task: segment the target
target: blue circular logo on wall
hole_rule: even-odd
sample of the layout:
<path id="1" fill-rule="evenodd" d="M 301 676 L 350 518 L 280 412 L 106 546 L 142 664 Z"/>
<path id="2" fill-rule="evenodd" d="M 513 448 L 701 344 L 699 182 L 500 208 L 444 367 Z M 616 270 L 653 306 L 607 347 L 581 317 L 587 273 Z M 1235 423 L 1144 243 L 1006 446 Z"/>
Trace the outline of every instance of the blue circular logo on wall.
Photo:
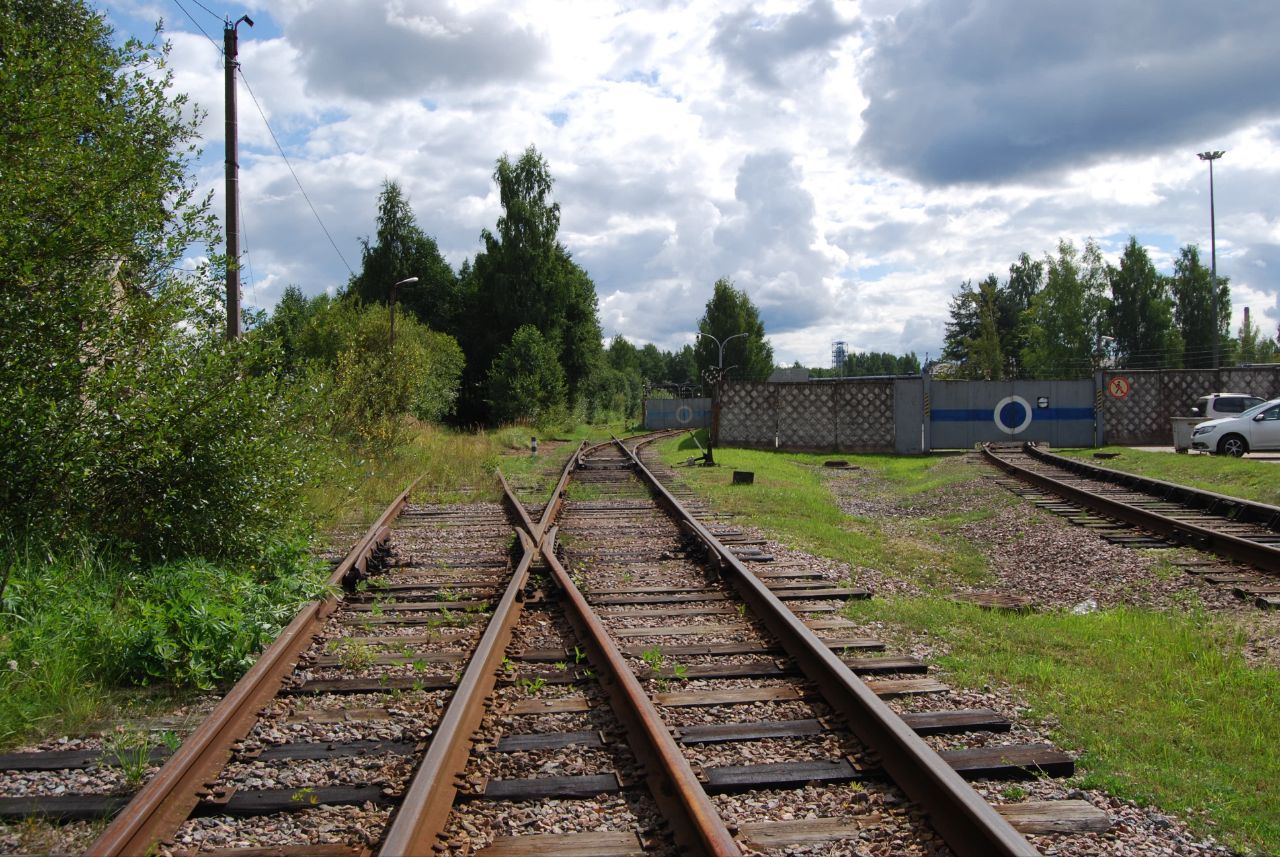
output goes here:
<path id="1" fill-rule="evenodd" d="M 1015 395 L 1006 397 L 997 403 L 993 412 L 993 418 L 998 428 L 1003 432 L 1010 435 L 1015 435 L 1022 432 L 1030 425 L 1032 418 L 1032 410 L 1030 405 L 1024 398 Z"/>

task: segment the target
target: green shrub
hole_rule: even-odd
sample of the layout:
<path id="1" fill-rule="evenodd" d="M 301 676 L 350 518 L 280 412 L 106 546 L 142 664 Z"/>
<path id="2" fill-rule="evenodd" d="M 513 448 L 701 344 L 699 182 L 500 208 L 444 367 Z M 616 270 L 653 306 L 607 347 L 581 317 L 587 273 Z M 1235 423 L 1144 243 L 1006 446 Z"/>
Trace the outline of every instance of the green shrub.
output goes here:
<path id="1" fill-rule="evenodd" d="M 34 695 L 44 687 L 48 705 L 58 705 L 54 687 L 99 682 L 104 686 L 166 684 L 202 688 L 236 677 L 294 615 L 301 604 L 321 593 L 325 573 L 301 540 L 274 543 L 252 563 L 216 565 L 202 560 L 183 560 L 142 568 L 84 539 L 57 554 L 31 546 L 9 547 L 0 557 L 8 573 L 0 600 L 0 658 L 8 669 L 0 671 L 0 695 Z M 0 736 L 4 733 L 3 721 L 14 712 L 0 705 Z"/>
<path id="2" fill-rule="evenodd" d="M 340 430 L 367 443 L 385 446 L 398 440 L 402 416 L 412 416 L 424 420 L 436 420 L 453 411 L 462 374 L 462 351 L 452 337 L 430 330 L 404 313 L 398 313 L 396 320 L 396 344 L 390 344 L 390 317 L 386 307 L 370 306 L 358 311 L 355 327 L 348 334 L 346 347 L 339 351 L 334 363 L 334 409 Z"/>
<path id="3" fill-rule="evenodd" d="M 516 330 L 510 342 L 493 361 L 488 376 L 489 405 L 492 416 L 501 423 L 528 420 L 538 424 L 561 422 L 566 418 L 566 384 L 564 371 L 559 362 L 557 343 L 547 339 L 533 325 L 525 325 Z"/>
<path id="4" fill-rule="evenodd" d="M 133 576 L 128 583 L 129 607 L 127 620 L 119 623 L 103 642 L 109 655 L 104 677 L 123 684 L 148 684 L 156 681 L 206 689 L 223 680 L 237 677 L 292 617 L 300 605 L 317 594 L 320 575 L 312 563 L 308 574 L 303 554 L 280 551 L 286 560 L 284 567 L 226 569 L 201 560 L 186 560 L 153 568 L 145 574 Z"/>

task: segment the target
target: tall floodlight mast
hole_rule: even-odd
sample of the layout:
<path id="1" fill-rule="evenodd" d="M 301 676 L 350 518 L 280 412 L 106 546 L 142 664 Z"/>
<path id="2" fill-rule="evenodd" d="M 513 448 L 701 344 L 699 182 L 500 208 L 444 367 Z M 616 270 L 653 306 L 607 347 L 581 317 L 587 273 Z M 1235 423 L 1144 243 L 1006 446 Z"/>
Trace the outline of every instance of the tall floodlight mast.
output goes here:
<path id="1" fill-rule="evenodd" d="M 1214 204 L 1213 162 L 1223 156 L 1225 152 L 1220 150 L 1198 153 L 1198 158 L 1209 163 L 1210 191 L 1211 234 L 1211 281 L 1212 285 L 1211 300 L 1211 315 L 1213 326 L 1213 335 L 1212 368 L 1219 369 L 1220 355 L 1220 347 L 1218 293 L 1216 273 L 1216 234 Z"/>

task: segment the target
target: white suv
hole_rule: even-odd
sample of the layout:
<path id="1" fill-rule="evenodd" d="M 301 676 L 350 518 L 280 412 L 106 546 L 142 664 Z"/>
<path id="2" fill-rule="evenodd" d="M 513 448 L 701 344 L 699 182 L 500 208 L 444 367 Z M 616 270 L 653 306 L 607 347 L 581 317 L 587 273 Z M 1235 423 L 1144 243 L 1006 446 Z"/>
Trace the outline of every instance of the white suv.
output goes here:
<path id="1" fill-rule="evenodd" d="M 1193 429 L 1191 445 L 1193 449 L 1240 457 L 1249 451 L 1280 450 L 1280 399 L 1274 399 L 1257 405 L 1236 416 L 1213 419 L 1198 425 Z"/>
<path id="2" fill-rule="evenodd" d="M 1234 393 L 1215 393 L 1197 398 L 1192 414 L 1209 420 L 1221 417 L 1237 416 L 1263 402 L 1262 398 L 1248 394 Z"/>

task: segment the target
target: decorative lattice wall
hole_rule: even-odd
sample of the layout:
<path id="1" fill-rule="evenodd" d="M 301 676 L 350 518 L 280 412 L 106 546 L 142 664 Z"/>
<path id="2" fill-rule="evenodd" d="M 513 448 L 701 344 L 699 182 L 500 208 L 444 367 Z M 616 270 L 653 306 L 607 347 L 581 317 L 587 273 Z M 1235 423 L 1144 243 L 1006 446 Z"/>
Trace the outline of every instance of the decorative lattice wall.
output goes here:
<path id="1" fill-rule="evenodd" d="M 892 381 L 846 383 L 834 385 L 836 405 L 836 449 L 848 451 L 892 451 L 895 444 L 895 418 L 894 385 Z"/>
<path id="2" fill-rule="evenodd" d="M 717 443 L 748 447 L 859 452 L 892 452 L 895 448 L 895 397 L 893 380 L 850 379 L 838 382 L 802 383 L 726 383 L 720 393 Z M 1171 416 L 1187 416 L 1199 396 L 1214 392 L 1241 392 L 1268 398 L 1280 398 L 1280 365 L 1212 370 L 1103 371 L 1096 397 L 1104 427 L 1103 442 L 1114 445 L 1171 445 L 1172 439 Z M 900 417 L 907 433 L 918 432 L 924 414 L 905 404 Z M 1113 381 L 1119 379 L 1125 396 L 1113 396 Z"/>
<path id="3" fill-rule="evenodd" d="M 726 383 L 721 390 L 718 443 L 749 447 L 779 448 L 795 450 L 893 451 L 895 439 L 893 381 L 860 381 L 855 379 L 837 383 Z"/>
<path id="4" fill-rule="evenodd" d="M 1269 365 L 1264 367 L 1234 368 L 1215 370 L 1157 370 L 1104 372 L 1101 394 L 1101 410 L 1105 427 L 1105 443 L 1112 445 L 1169 445 L 1172 441 L 1171 416 L 1188 416 L 1198 397 L 1215 392 L 1234 392 L 1247 393 L 1268 399 L 1280 397 L 1280 366 Z M 1122 389 L 1127 388 L 1128 394 L 1119 398 L 1112 393 L 1118 378 Z"/>
<path id="5" fill-rule="evenodd" d="M 744 382 L 740 383 L 725 383 L 720 390 L 717 443 L 751 447 L 774 447 L 777 421 L 775 410 L 774 384 Z"/>

